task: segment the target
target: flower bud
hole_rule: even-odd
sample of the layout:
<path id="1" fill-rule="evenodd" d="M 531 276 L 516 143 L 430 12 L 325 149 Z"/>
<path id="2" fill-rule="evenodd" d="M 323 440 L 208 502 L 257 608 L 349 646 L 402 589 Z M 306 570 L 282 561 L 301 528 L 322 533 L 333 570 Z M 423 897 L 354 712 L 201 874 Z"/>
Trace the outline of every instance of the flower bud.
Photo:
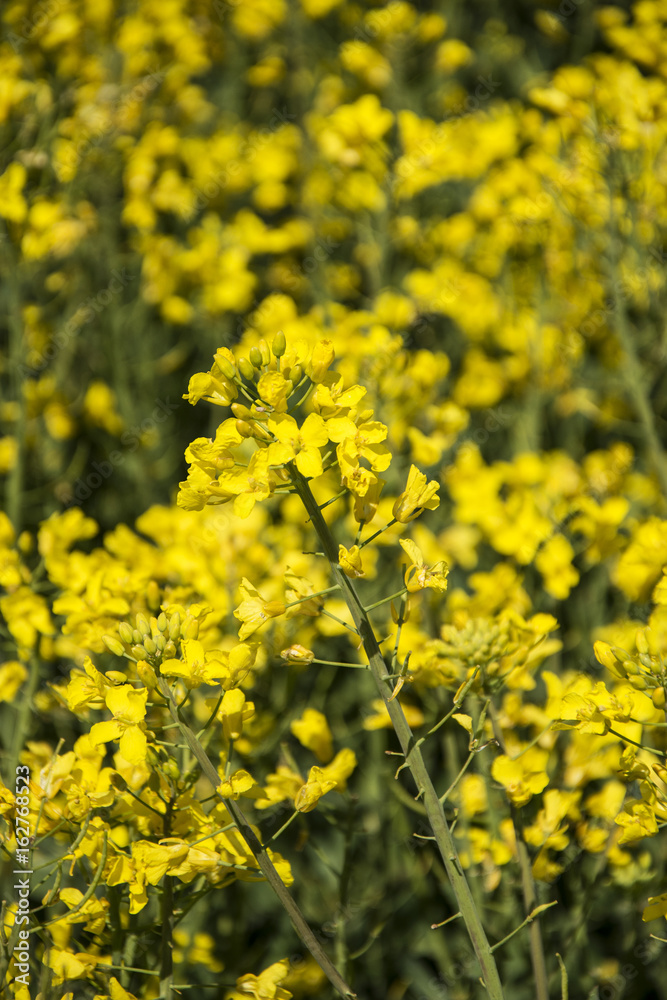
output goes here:
<path id="1" fill-rule="evenodd" d="M 163 659 L 172 659 L 176 657 L 177 649 L 175 644 L 172 640 L 168 640 L 163 650 Z"/>
<path id="2" fill-rule="evenodd" d="M 158 679 L 154 668 L 148 663 L 143 662 L 138 664 L 136 668 L 137 674 L 142 682 L 148 690 L 153 690 L 157 687 Z"/>
<path id="3" fill-rule="evenodd" d="M 301 380 L 303 376 L 303 367 L 299 364 L 293 365 L 290 371 L 289 378 L 293 385 L 298 384 Z"/>
<path id="4" fill-rule="evenodd" d="M 180 637 L 180 630 L 181 624 L 179 611 L 170 617 L 171 619 L 169 625 L 169 638 L 174 641 Z"/>
<path id="5" fill-rule="evenodd" d="M 132 632 L 132 642 L 135 644 L 141 644 L 143 641 L 143 635 L 139 630 L 135 628 Z"/>
<path id="6" fill-rule="evenodd" d="M 157 627 L 160 632 L 163 633 L 167 630 L 168 624 L 167 617 L 163 611 L 157 618 Z"/>
<path id="7" fill-rule="evenodd" d="M 253 413 L 246 405 L 238 403 L 233 403 L 231 406 L 231 413 L 238 419 L 247 421 L 253 419 Z"/>
<path id="8" fill-rule="evenodd" d="M 255 370 L 250 361 L 247 358 L 243 357 L 238 360 L 238 368 L 243 378 L 249 381 L 253 381 L 255 374 Z"/>
<path id="9" fill-rule="evenodd" d="M 275 357 L 279 358 L 283 356 L 286 350 L 286 338 L 283 331 L 278 331 L 273 340 L 271 347 L 272 352 Z"/>
<path id="10" fill-rule="evenodd" d="M 148 654 L 146 650 L 143 645 L 136 645 L 131 648 L 132 654 L 136 660 L 144 661 L 148 659 Z"/>
<path id="11" fill-rule="evenodd" d="M 655 708 L 660 709 L 665 709 L 666 700 L 665 687 L 658 687 L 653 690 L 651 697 L 652 702 Z"/>
<path id="12" fill-rule="evenodd" d="M 308 665 L 314 660 L 314 652 L 299 644 L 295 644 L 281 651 L 280 656 L 288 663 Z"/>
<path id="13" fill-rule="evenodd" d="M 184 638 L 189 639 L 198 639 L 199 633 L 199 623 L 194 620 L 185 623 L 185 629 Z"/>
<path id="14" fill-rule="evenodd" d="M 154 655 L 157 651 L 157 646 L 155 642 L 151 637 L 146 637 L 143 644 L 145 649 L 150 655 Z"/>
<path id="15" fill-rule="evenodd" d="M 327 371 L 335 359 L 335 351 L 332 342 L 326 339 L 318 342 L 314 347 L 308 369 L 308 374 L 312 381 L 318 383 L 322 381 Z"/>
<path id="16" fill-rule="evenodd" d="M 126 644 L 130 645 L 135 641 L 133 638 L 133 631 L 130 625 L 125 622 L 120 623 L 118 630 L 121 640 Z"/>
<path id="17" fill-rule="evenodd" d="M 267 342 L 263 337 L 259 342 L 258 347 L 261 357 L 262 361 L 262 365 L 269 365 L 271 361 L 271 353 Z"/>
<path id="18" fill-rule="evenodd" d="M 136 629 L 143 635 L 150 635 L 151 630 L 149 623 L 147 619 L 143 613 L 139 613 L 136 617 Z"/>
<path id="19" fill-rule="evenodd" d="M 159 634 L 154 640 L 158 651 L 161 652 L 165 649 L 166 644 L 166 640 L 163 634 Z"/>
<path id="20" fill-rule="evenodd" d="M 223 356 L 218 352 L 215 356 L 215 360 L 224 377 L 233 382 L 237 378 L 238 374 L 236 367 L 229 359 Z"/>
<path id="21" fill-rule="evenodd" d="M 250 423 L 244 420 L 240 420 L 236 419 L 236 429 L 241 436 L 245 438 L 253 437 L 253 431 L 252 427 Z"/>
<path id="22" fill-rule="evenodd" d="M 258 369 L 262 367 L 262 357 L 258 347 L 254 346 L 249 350 L 249 359 L 254 368 Z"/>
<path id="23" fill-rule="evenodd" d="M 102 640 L 108 649 L 117 656 L 125 656 L 125 650 L 121 642 L 115 637 L 104 634 Z"/>

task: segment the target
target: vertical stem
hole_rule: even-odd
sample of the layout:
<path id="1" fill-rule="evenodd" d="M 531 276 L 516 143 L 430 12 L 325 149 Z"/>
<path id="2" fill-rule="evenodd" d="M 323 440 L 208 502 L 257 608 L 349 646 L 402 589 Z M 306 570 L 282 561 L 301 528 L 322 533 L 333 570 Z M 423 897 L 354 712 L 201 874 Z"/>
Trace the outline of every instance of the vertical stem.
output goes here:
<path id="1" fill-rule="evenodd" d="M 491 1000 L 503 1000 L 503 992 L 496 964 L 464 873 L 439 799 L 413 734 L 397 699 L 391 700 L 393 688 L 373 629 L 351 581 L 342 571 L 338 562 L 338 549 L 305 478 L 299 472 L 293 462 L 289 464 L 292 482 L 318 535 L 322 549 L 329 561 L 334 580 L 339 584 L 363 644 L 370 668 L 380 694 L 389 714 L 404 755 L 424 804 L 431 827 L 471 941 L 481 966 L 484 984 Z"/>
<path id="2" fill-rule="evenodd" d="M 163 879 L 163 886 L 161 906 L 162 931 L 161 938 L 160 995 L 161 1000 L 172 1000 L 173 970 L 173 937 L 174 921 L 173 898 L 173 876 L 165 875 Z M 173 804 L 173 793 L 170 798 L 164 818 L 163 829 L 163 837 L 169 837 Z"/>
<path id="3" fill-rule="evenodd" d="M 520 809 L 511 803 L 510 808 L 511 817 L 514 828 L 526 916 L 534 910 L 537 904 L 537 896 L 528 849 L 523 836 L 523 822 Z M 549 1000 L 548 982 L 540 922 L 539 920 L 533 920 L 530 925 L 530 946 L 536 993 L 536 1000 Z M 490 703 L 489 714 L 492 721 L 494 734 L 503 752 L 507 756 L 507 748 L 494 706 Z"/>

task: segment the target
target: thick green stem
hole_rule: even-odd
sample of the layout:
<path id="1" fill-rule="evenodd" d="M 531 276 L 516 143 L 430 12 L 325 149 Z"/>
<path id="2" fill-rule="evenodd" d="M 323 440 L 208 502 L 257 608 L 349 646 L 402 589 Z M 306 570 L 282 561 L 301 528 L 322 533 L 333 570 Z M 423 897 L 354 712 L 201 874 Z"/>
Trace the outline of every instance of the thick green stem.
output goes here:
<path id="1" fill-rule="evenodd" d="M 280 877 L 265 847 L 261 844 L 237 802 L 220 796 L 236 826 L 255 858 L 263 874 L 289 916 L 301 940 L 320 966 L 338 994 L 344 998 L 356 996 L 327 956 Z M 159 690 L 167 702 L 172 717 L 205 775 L 216 792 L 222 782 L 219 774 L 192 730 L 180 717 L 178 709 L 166 680 L 159 678 Z"/>
<path id="2" fill-rule="evenodd" d="M 295 490 L 300 497 L 318 535 L 323 550 L 330 563 L 334 581 L 339 583 L 356 627 L 361 637 L 370 668 L 397 735 L 406 761 L 415 781 L 419 795 L 422 799 L 434 836 L 471 941 L 481 966 L 484 984 L 491 1000 L 503 1000 L 503 992 L 496 964 L 467 881 L 459 860 L 443 809 L 413 734 L 397 699 L 391 700 L 393 690 L 388 671 L 371 624 L 351 581 L 343 572 L 338 562 L 338 548 L 320 511 L 306 480 L 291 462 L 290 471 Z"/>

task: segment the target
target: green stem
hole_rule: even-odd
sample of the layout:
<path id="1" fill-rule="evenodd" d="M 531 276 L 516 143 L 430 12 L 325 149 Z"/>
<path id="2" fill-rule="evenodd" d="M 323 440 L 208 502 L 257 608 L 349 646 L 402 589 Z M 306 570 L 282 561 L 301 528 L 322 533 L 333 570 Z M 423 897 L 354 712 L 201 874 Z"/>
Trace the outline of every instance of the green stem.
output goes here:
<path id="1" fill-rule="evenodd" d="M 530 948 L 537 1000 L 549 1000 L 548 982 L 540 922 L 532 919 L 532 915 L 537 903 L 537 893 L 528 850 L 523 833 L 524 829 L 521 809 L 510 802 L 510 812 L 513 825 L 520 869 L 525 910 L 529 915 L 521 926 L 527 922 L 531 922 L 530 937 Z M 509 757 L 508 750 L 494 705 L 489 703 L 489 714 L 492 722 L 494 734 L 504 754 Z"/>
<path id="2" fill-rule="evenodd" d="M 165 875 L 162 888 L 161 913 L 161 957 L 159 990 L 162 1000 L 172 1000 L 173 994 L 173 940 L 174 918 L 174 876 Z M 169 837 L 171 833 L 171 822 L 174 800 L 171 796 L 163 820 L 163 837 Z"/>
<path id="3" fill-rule="evenodd" d="M 318 963 L 339 995 L 344 998 L 356 996 L 327 956 L 280 877 L 265 847 L 261 844 L 237 802 L 220 796 L 236 826 L 255 858 L 262 873 L 289 915 L 296 930 L 303 943 Z M 171 716 L 205 775 L 216 792 L 221 783 L 221 779 L 216 769 L 192 730 L 180 717 L 170 689 L 164 678 L 159 678 L 159 690 L 167 702 Z"/>
<path id="4" fill-rule="evenodd" d="M 360 634 L 372 674 L 389 715 L 422 800 L 455 896 L 481 967 L 485 987 L 491 1000 L 503 1000 L 503 992 L 496 964 L 456 850 L 443 810 L 420 751 L 415 745 L 415 739 L 398 700 L 391 700 L 393 687 L 373 629 L 351 581 L 343 572 L 338 562 L 338 549 L 307 482 L 292 463 L 291 473 L 292 481 L 317 532 L 322 547 L 329 561 L 334 579 L 341 587 L 357 630 Z"/>

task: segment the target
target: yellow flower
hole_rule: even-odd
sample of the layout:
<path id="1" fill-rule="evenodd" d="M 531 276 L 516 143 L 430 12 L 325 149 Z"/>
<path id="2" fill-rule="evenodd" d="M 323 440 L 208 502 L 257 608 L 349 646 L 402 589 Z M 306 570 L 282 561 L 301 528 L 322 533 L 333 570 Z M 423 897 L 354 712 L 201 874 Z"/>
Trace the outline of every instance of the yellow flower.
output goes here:
<path id="1" fill-rule="evenodd" d="M 503 785 L 510 800 L 517 806 L 522 806 L 529 802 L 532 796 L 542 791 L 548 783 L 549 779 L 546 771 L 549 755 L 547 751 L 537 747 L 533 747 L 514 760 L 503 754 L 499 756 L 493 761 L 491 772 L 494 779 Z"/>
<path id="2" fill-rule="evenodd" d="M 246 1000 L 250 997 L 256 1000 L 290 1000 L 293 994 L 279 985 L 287 978 L 289 970 L 289 961 L 285 959 L 270 966 L 261 972 L 259 976 L 248 974 L 237 979 L 236 988 L 227 992 L 225 1000 Z"/>
<path id="3" fill-rule="evenodd" d="M 13 701 L 19 689 L 28 676 L 28 672 L 25 666 L 18 661 L 11 660 L 4 662 L 0 668 L 0 702 L 4 701 L 11 702 Z"/>
<path id="4" fill-rule="evenodd" d="M 217 651 L 205 652 L 202 643 L 195 639 L 181 641 L 182 659 L 169 659 L 164 661 L 159 668 L 162 675 L 181 677 L 189 689 L 197 688 L 203 684 L 213 684 L 230 675 L 228 669 Z"/>
<path id="5" fill-rule="evenodd" d="M 447 564 L 443 561 L 439 561 L 430 569 L 425 566 L 423 556 L 418 546 L 410 539 L 402 539 L 398 541 L 412 562 L 405 571 L 405 584 L 409 592 L 414 593 L 426 588 L 430 588 L 442 592 L 446 591 L 448 570 Z"/>
<path id="6" fill-rule="evenodd" d="M 338 561 L 341 568 L 346 575 L 353 579 L 365 577 L 365 573 L 362 563 L 361 552 L 358 545 L 353 545 L 349 550 L 343 545 L 339 543 L 339 552 Z"/>
<path id="7" fill-rule="evenodd" d="M 281 465 L 293 460 L 301 474 L 309 478 L 314 478 L 321 475 L 323 471 L 322 459 L 320 448 L 328 443 L 328 435 L 323 418 L 318 414 L 310 413 L 300 428 L 295 419 L 287 414 L 278 414 L 268 419 L 268 430 L 278 441 L 268 446 L 269 465 Z"/>
<path id="8" fill-rule="evenodd" d="M 579 581 L 579 573 L 572 565 L 574 550 L 568 540 L 561 534 L 556 534 L 546 542 L 535 558 L 535 564 L 544 578 L 544 585 L 548 593 L 560 600 L 567 598 L 571 590 Z"/>
<path id="9" fill-rule="evenodd" d="M 667 916 L 667 892 L 657 896 L 648 898 L 648 904 L 644 909 L 642 916 L 642 921 L 649 921 L 657 918 L 661 916 Z"/>
<path id="10" fill-rule="evenodd" d="M 658 827 L 654 810 L 647 801 L 631 799 L 625 802 L 622 810 L 615 819 L 616 824 L 623 828 L 623 832 L 617 843 L 621 844 L 633 843 L 644 838 L 656 835 L 658 831 Z"/>
<path id="11" fill-rule="evenodd" d="M 322 796 L 336 787 L 336 781 L 326 777 L 322 769 L 317 766 L 313 766 L 310 770 L 308 780 L 300 789 L 295 800 L 295 810 L 305 813 L 313 810 Z"/>
<path id="12" fill-rule="evenodd" d="M 243 623 L 237 636 L 241 642 L 273 617 L 281 616 L 285 611 L 285 605 L 280 602 L 266 602 L 252 584 L 244 577 L 240 586 L 241 594 L 243 598 L 242 602 L 234 612 L 234 616 Z"/>
<path id="13" fill-rule="evenodd" d="M 299 719 L 293 721 L 290 726 L 292 732 L 303 746 L 313 751 L 321 762 L 329 761 L 333 755 L 333 737 L 326 718 L 323 713 L 307 707 Z"/>
<path id="14" fill-rule="evenodd" d="M 97 723 L 92 726 L 90 733 L 91 742 L 95 745 L 120 739 L 120 750 L 122 755 L 129 763 L 138 764 L 144 763 L 147 749 L 147 738 L 140 725 L 146 714 L 147 689 L 134 690 L 128 683 L 109 689 L 105 695 L 106 706 L 114 716 L 113 720 Z"/>
<path id="15" fill-rule="evenodd" d="M 228 779 L 223 780 L 221 784 L 217 787 L 218 794 L 224 798 L 231 798 L 235 800 L 242 796 L 253 798 L 259 798 L 263 796 L 264 792 L 249 772 L 243 769 L 240 769 L 232 774 Z"/>
<path id="16" fill-rule="evenodd" d="M 436 509 L 439 505 L 439 499 L 436 495 L 440 485 L 434 480 L 427 483 L 427 477 L 418 470 L 416 466 L 412 465 L 409 472 L 405 491 L 399 496 L 394 504 L 392 513 L 394 518 L 401 523 L 406 523 L 419 516 L 424 509 Z"/>
<path id="17" fill-rule="evenodd" d="M 242 736 L 243 722 L 254 714 L 254 704 L 246 701 L 245 693 L 240 688 L 233 688 L 225 692 L 218 716 L 222 723 L 225 740 L 237 740 Z"/>

